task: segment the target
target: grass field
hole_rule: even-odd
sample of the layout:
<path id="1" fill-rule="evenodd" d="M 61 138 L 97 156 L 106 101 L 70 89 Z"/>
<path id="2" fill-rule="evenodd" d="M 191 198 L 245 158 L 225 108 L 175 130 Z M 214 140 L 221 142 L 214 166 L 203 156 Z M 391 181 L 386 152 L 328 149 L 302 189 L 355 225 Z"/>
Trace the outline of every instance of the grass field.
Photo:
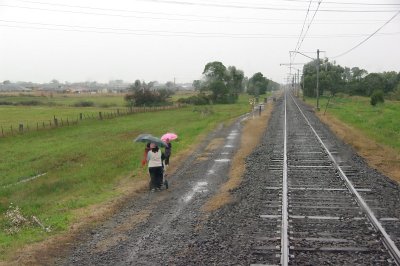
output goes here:
<path id="1" fill-rule="evenodd" d="M 249 110 L 248 98 L 244 95 L 236 105 L 216 105 L 209 107 L 187 107 L 175 110 L 135 114 L 102 121 L 92 120 L 76 126 L 59 128 L 0 138 L 0 170 L 1 174 L 0 185 L 0 259 L 5 259 L 14 250 L 25 244 L 35 242 L 54 234 L 66 231 L 71 223 L 75 221 L 74 210 L 94 204 L 101 203 L 119 195 L 115 189 L 119 182 L 128 178 L 133 180 L 144 176 L 146 170 L 141 167 L 140 163 L 144 147 L 143 143 L 135 143 L 131 140 L 141 133 L 150 133 L 158 137 L 166 132 L 176 132 L 180 138 L 172 144 L 174 153 L 187 149 L 203 135 L 220 123 L 225 123 Z M 29 225 L 21 226 L 20 233 L 8 234 L 5 230 L 12 227 L 12 223 L 4 215 L 11 204 L 20 208 L 24 217 L 36 216 L 45 226 L 51 228 L 51 232 L 45 232 L 38 226 Z M 205 108 L 209 112 L 200 112 Z M 26 111 L 33 115 L 35 112 Z"/>
<path id="2" fill-rule="evenodd" d="M 94 103 L 98 107 L 122 107 L 126 105 L 126 103 L 123 98 L 125 94 L 87 94 L 89 93 L 81 94 L 72 94 L 52 93 L 36 94 L 32 93 L 28 93 L 10 94 L 2 93 L 0 96 L 0 102 L 6 102 L 18 104 L 33 102 L 38 105 L 57 106 L 62 106 L 67 107 L 83 101 L 90 101 Z"/>
<path id="3" fill-rule="evenodd" d="M 327 109 L 327 112 L 333 115 L 342 121 L 359 129 L 367 136 L 378 142 L 393 148 L 400 153 L 400 102 L 391 101 L 387 101 L 383 104 L 379 104 L 375 107 L 370 104 L 370 98 L 355 96 L 353 97 L 335 97 L 331 100 Z M 329 98 L 323 97 L 320 100 L 320 112 L 324 112 Z M 307 98 L 306 102 L 310 103 L 314 106 L 316 106 L 316 99 Z"/>

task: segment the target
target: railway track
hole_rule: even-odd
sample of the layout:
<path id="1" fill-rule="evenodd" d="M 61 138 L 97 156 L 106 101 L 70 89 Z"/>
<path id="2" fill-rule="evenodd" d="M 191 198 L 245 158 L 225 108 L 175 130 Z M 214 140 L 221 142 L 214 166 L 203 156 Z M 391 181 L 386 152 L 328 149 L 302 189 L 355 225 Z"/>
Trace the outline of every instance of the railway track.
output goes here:
<path id="1" fill-rule="evenodd" d="M 283 122 L 281 128 L 275 131 L 274 148 L 269 160 L 266 176 L 268 182 L 265 188 L 265 212 L 259 215 L 260 230 L 255 234 L 256 245 L 253 247 L 254 265 L 400 265 L 400 223 L 398 213 L 389 202 L 381 197 L 385 190 L 385 185 L 377 184 L 353 166 L 350 160 L 336 151 L 335 144 L 326 137 L 323 131 L 318 132 L 307 117 L 307 112 L 303 111 L 288 91 L 278 113 Z"/>

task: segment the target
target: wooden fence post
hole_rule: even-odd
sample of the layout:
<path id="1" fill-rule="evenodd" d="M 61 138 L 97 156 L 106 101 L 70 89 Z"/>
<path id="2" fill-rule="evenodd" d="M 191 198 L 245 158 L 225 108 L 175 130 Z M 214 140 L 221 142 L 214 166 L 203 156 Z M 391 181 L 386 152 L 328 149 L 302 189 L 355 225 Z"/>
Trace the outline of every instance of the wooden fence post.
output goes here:
<path id="1" fill-rule="evenodd" d="M 102 116 L 102 112 L 99 112 L 99 119 L 102 120 L 103 119 Z"/>
<path id="2" fill-rule="evenodd" d="M 21 122 L 19 125 L 19 132 L 22 133 L 23 133 L 23 125 Z"/>
<path id="3" fill-rule="evenodd" d="M 80 120 L 82 120 L 82 113 L 80 113 Z"/>

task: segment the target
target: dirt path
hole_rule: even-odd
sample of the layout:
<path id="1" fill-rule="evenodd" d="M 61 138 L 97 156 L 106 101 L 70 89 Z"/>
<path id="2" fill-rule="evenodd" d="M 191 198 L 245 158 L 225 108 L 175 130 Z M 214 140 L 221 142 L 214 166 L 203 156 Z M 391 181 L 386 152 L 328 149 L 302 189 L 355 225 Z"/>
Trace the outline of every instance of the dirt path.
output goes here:
<path id="1" fill-rule="evenodd" d="M 165 258 L 185 256 L 185 253 L 199 222 L 206 217 L 207 212 L 219 207 L 230 201 L 229 191 L 239 185 L 241 174 L 244 170 L 244 158 L 251 152 L 265 130 L 267 115 L 271 108 L 270 106 L 267 111 L 262 112 L 262 116 L 253 118 L 246 116 L 241 117 L 230 126 L 221 126 L 214 132 L 207 137 L 193 154 L 185 160 L 175 172 L 168 176 L 170 189 L 159 192 L 144 192 L 126 203 L 116 214 L 99 225 L 81 234 L 67 253 L 51 263 L 67 265 L 155 265 L 168 264 Z M 242 137 L 245 124 L 246 137 Z"/>

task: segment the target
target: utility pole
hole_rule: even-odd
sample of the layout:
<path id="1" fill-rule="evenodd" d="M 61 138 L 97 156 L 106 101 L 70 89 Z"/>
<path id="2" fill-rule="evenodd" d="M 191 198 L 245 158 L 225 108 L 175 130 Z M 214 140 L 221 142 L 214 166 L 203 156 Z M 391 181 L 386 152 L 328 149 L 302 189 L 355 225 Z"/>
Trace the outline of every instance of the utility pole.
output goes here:
<path id="1" fill-rule="evenodd" d="M 304 78 L 304 72 L 302 75 L 302 90 L 303 102 L 305 100 L 304 89 L 305 89 Z"/>
<path id="2" fill-rule="evenodd" d="M 297 88 L 297 97 L 299 97 L 300 85 L 300 80 L 299 71 L 301 70 L 297 69 L 297 79 L 298 83 Z"/>
<path id="3" fill-rule="evenodd" d="M 317 68 L 316 66 L 317 76 L 316 90 L 317 102 L 317 108 L 318 112 L 320 110 L 319 107 L 319 52 L 320 52 L 318 48 L 317 51 Z"/>
<path id="4" fill-rule="evenodd" d="M 320 51 L 321 50 L 317 49 L 317 64 L 316 68 L 317 72 L 317 82 L 316 87 L 317 105 L 317 110 L 319 110 L 319 55 Z M 297 51 L 289 51 L 290 53 L 294 52 L 302 55 L 313 60 L 315 60 L 315 58 L 313 58 L 301 52 Z M 324 52 L 323 50 L 322 52 Z"/>

